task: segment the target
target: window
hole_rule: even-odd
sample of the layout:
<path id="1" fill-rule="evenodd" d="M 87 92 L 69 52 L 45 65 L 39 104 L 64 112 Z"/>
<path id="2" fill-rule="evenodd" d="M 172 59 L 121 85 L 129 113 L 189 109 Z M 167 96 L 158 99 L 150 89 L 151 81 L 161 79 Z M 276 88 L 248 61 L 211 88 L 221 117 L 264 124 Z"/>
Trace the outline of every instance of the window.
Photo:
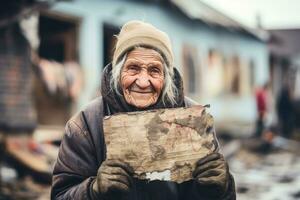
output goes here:
<path id="1" fill-rule="evenodd" d="M 196 77 L 200 77 L 199 73 L 198 75 L 197 72 L 198 70 L 195 68 L 198 66 L 197 57 L 197 52 L 196 48 L 189 45 L 184 45 L 183 48 L 183 65 L 184 81 L 185 87 L 184 87 L 189 94 L 195 94 L 197 91 L 197 82 Z"/>
<path id="2" fill-rule="evenodd" d="M 78 30 L 80 23 L 80 19 L 76 18 L 70 18 L 67 16 L 48 13 L 41 13 L 39 21 L 39 32 L 40 38 L 39 57 L 49 61 L 54 61 L 62 64 L 68 62 L 78 62 L 77 48 L 78 42 Z M 36 76 L 35 81 L 34 95 L 38 118 L 38 123 L 44 125 L 64 125 L 72 114 L 72 101 L 64 96 L 62 92 L 53 94 L 46 90 L 47 86 L 47 83 L 53 83 L 56 81 L 52 77 L 52 82 L 48 82 L 43 79 L 42 76 Z M 49 66 L 47 72 L 48 75 L 58 72 L 60 74 L 55 77 L 60 77 L 62 81 L 65 80 L 63 70 L 59 70 L 53 65 Z M 60 65 L 64 67 L 66 65 Z"/>

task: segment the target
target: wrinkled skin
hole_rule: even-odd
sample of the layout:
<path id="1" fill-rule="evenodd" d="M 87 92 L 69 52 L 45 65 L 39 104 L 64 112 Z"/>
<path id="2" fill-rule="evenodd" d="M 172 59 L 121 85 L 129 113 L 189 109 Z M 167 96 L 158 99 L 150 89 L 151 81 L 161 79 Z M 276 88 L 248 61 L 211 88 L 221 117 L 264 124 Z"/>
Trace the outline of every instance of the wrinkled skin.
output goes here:
<path id="1" fill-rule="evenodd" d="M 227 164 L 223 156 L 219 153 L 213 153 L 201 159 L 196 163 L 196 167 L 192 174 L 194 178 L 196 183 L 197 191 L 211 194 L 211 197 L 218 198 L 222 197 L 226 192 L 228 188 L 229 178 L 229 169 Z"/>
<path id="2" fill-rule="evenodd" d="M 102 164 L 98 170 L 97 176 L 93 186 L 93 190 L 100 196 L 105 199 L 115 199 L 123 196 L 127 194 L 132 186 L 132 180 L 133 170 L 128 164 L 123 162 L 119 160 L 105 160 Z"/>
<path id="3" fill-rule="evenodd" d="M 142 48 L 136 48 L 128 53 L 128 54 L 121 72 L 121 85 L 124 97 L 127 103 L 141 109 L 146 108 L 156 103 L 161 93 L 164 83 L 164 70 L 163 61 L 161 55 L 156 51 L 152 49 Z"/>

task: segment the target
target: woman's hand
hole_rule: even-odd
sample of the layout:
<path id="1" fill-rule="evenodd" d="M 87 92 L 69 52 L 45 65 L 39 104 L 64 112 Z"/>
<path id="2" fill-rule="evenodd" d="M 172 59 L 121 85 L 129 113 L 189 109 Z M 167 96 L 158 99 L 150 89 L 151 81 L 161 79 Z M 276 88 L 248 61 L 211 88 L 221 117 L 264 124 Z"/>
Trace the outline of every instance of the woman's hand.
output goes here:
<path id="1" fill-rule="evenodd" d="M 120 160 L 105 160 L 101 165 L 98 170 L 97 176 L 93 186 L 93 190 L 98 194 L 103 197 L 116 196 L 117 194 L 121 194 L 128 193 L 130 189 L 132 186 L 132 180 L 133 170 L 128 164 L 123 162 Z"/>
<path id="2" fill-rule="evenodd" d="M 229 179 L 229 171 L 228 166 L 223 156 L 219 153 L 213 153 L 201 159 L 196 163 L 196 167 L 192 174 L 196 183 L 196 187 L 198 191 L 202 194 L 202 192 L 205 196 L 218 197 L 222 197 L 226 192 L 228 187 Z"/>

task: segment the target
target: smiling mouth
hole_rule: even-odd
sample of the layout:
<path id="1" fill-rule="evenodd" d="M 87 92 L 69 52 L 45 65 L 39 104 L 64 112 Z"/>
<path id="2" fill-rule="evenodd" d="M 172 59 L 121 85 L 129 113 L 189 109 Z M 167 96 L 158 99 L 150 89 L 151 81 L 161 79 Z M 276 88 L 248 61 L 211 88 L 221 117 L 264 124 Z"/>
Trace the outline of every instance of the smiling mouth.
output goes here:
<path id="1" fill-rule="evenodd" d="M 142 91 L 132 90 L 128 90 L 131 92 L 139 93 L 146 94 L 153 93 L 153 91 Z"/>
<path id="2" fill-rule="evenodd" d="M 146 87 L 148 88 L 142 88 L 144 89 L 139 88 L 136 84 L 132 84 L 131 87 L 128 88 L 129 92 L 133 92 L 143 94 L 147 94 L 154 93 L 154 90 L 152 86 Z"/>

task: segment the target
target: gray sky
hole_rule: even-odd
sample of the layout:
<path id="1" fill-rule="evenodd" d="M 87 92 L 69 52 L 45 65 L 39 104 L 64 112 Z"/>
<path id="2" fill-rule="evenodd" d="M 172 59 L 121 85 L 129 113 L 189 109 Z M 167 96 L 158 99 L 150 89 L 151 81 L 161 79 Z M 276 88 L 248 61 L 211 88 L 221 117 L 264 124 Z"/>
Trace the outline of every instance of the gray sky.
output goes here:
<path id="1" fill-rule="evenodd" d="M 256 25 L 256 15 L 260 14 L 262 24 L 264 28 L 300 28 L 300 0 L 201 0 L 205 3 L 229 16 L 234 19 L 249 27 L 254 28 Z"/>

